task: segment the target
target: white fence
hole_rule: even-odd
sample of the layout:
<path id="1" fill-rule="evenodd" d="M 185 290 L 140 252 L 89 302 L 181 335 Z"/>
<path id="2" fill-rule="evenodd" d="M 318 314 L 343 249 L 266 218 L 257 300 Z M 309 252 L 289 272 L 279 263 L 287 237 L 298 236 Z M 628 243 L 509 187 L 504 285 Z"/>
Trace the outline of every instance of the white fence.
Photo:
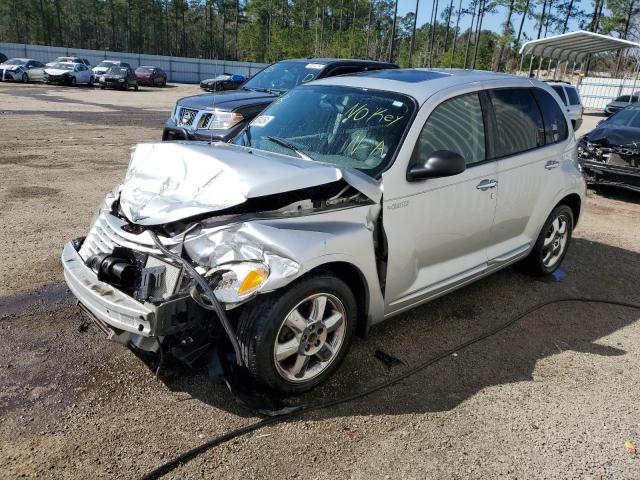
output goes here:
<path id="1" fill-rule="evenodd" d="M 166 71 L 170 82 L 197 83 L 203 79 L 227 72 L 250 76 L 256 73 L 267 65 L 259 63 L 201 59 L 193 58 L 151 55 L 58 47 L 0 42 L 0 51 L 10 58 L 14 57 L 35 59 L 44 63 L 50 62 L 59 56 L 66 56 L 75 55 L 89 60 L 94 66 L 103 60 L 108 59 L 121 60 L 129 63 L 134 69 L 141 65 L 153 65 L 161 68 Z"/>
<path id="2" fill-rule="evenodd" d="M 613 78 L 583 77 L 578 88 L 583 104 L 585 108 L 602 109 L 611 101 L 619 96 L 631 94 L 640 90 L 640 81 L 636 78 L 627 79 Z"/>

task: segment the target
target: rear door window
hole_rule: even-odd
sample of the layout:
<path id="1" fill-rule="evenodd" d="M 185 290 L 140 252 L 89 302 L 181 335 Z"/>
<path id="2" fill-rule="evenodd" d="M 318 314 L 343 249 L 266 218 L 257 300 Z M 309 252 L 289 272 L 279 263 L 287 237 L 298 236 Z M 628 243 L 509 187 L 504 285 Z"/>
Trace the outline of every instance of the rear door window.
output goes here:
<path id="1" fill-rule="evenodd" d="M 572 105 L 581 105 L 581 102 L 578 94 L 575 88 L 571 87 L 567 87 L 566 90 L 569 99 L 569 103 Z"/>
<path id="2" fill-rule="evenodd" d="M 534 89 L 533 92 L 537 102 L 542 112 L 545 130 L 545 136 L 546 144 L 556 143 L 566 139 L 568 136 L 568 127 L 563 112 L 555 99 L 547 92 L 541 89 Z"/>
<path id="3" fill-rule="evenodd" d="M 437 150 L 446 150 L 458 153 L 464 157 L 466 165 L 470 166 L 482 162 L 486 159 L 485 134 L 483 114 L 479 97 L 477 93 L 463 95 L 447 100 L 436 107 L 427 120 L 419 137 L 417 146 L 420 158 L 425 160 Z"/>
<path id="4" fill-rule="evenodd" d="M 521 88 L 490 90 L 489 95 L 495 115 L 496 126 L 495 153 L 496 158 L 504 157 L 540 147 L 545 144 L 545 129 L 541 113 L 530 89 Z"/>
<path id="5" fill-rule="evenodd" d="M 564 88 L 561 86 L 552 86 L 553 90 L 559 95 L 565 106 L 566 104 L 567 106 L 567 99 L 564 92 Z"/>

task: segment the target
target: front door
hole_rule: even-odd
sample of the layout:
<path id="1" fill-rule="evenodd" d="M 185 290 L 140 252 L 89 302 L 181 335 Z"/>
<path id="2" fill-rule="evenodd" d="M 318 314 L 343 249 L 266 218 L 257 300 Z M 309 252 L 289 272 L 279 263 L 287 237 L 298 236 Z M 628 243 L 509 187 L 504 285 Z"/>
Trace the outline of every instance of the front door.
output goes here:
<path id="1" fill-rule="evenodd" d="M 412 182 L 400 180 L 397 174 L 390 182 L 384 178 L 383 224 L 388 246 L 388 258 L 385 288 L 385 314 L 389 315 L 410 307 L 428 298 L 434 297 L 475 278 L 487 270 L 487 249 L 497 201 L 497 170 L 495 162 L 488 160 L 485 131 L 485 116 L 478 93 L 469 93 L 448 99 L 436 106 L 426 121 L 418 138 L 414 155 L 420 155 L 426 158 L 436 150 L 452 150 L 465 158 L 466 170 L 457 175 Z"/>

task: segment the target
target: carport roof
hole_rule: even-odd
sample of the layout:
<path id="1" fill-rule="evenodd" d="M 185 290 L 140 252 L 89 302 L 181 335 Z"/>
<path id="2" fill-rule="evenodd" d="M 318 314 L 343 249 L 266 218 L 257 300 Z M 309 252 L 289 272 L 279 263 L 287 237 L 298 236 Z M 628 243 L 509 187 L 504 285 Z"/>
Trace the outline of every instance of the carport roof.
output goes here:
<path id="1" fill-rule="evenodd" d="M 568 60 L 571 61 L 581 60 L 587 55 L 607 51 L 631 48 L 640 48 L 640 43 L 633 42 L 591 32 L 580 30 L 574 32 L 548 37 L 541 39 L 529 41 L 523 44 L 520 50 L 520 54 L 553 59 L 560 61 Z"/>

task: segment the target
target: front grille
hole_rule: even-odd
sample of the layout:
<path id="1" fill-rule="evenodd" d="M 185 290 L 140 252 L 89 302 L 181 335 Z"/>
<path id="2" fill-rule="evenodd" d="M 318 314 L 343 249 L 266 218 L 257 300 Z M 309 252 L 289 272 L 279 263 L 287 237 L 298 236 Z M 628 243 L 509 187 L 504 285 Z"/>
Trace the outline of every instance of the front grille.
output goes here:
<path id="1" fill-rule="evenodd" d="M 213 116 L 213 114 L 211 113 L 204 113 L 198 122 L 198 124 L 197 128 L 200 129 L 206 129 Z"/>
<path id="2" fill-rule="evenodd" d="M 138 235 L 125 232 L 122 228 L 126 222 L 106 212 L 100 212 L 84 241 L 79 251 L 80 256 L 86 261 L 90 257 L 98 253 L 111 253 L 116 246 L 127 247 L 134 250 L 155 255 L 159 257 L 163 257 L 163 255 L 155 246 L 149 235 L 144 232 Z"/>
<path id="3" fill-rule="evenodd" d="M 198 110 L 182 107 L 181 106 L 178 118 L 178 124 L 182 126 L 192 126 L 196 117 L 198 113 Z"/>

